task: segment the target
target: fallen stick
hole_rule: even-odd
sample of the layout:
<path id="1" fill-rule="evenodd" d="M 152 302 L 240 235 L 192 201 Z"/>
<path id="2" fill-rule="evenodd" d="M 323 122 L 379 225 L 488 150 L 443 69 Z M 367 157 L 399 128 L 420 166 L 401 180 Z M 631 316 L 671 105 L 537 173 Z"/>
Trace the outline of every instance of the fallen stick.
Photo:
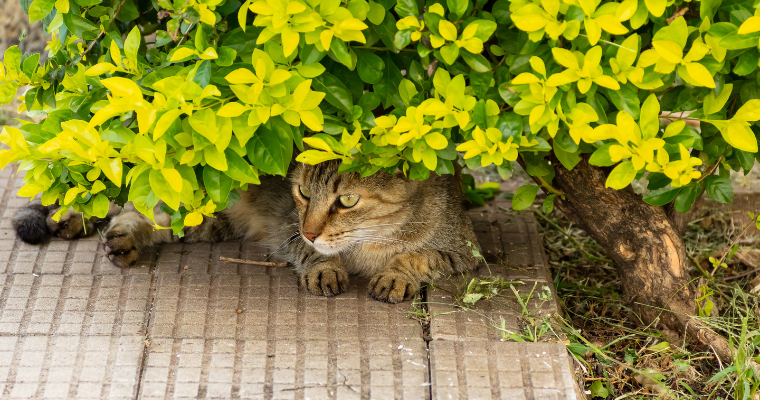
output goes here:
<path id="1" fill-rule="evenodd" d="M 264 266 L 281 267 L 285 267 L 289 264 L 285 262 L 272 262 L 258 261 L 239 259 L 224 257 L 220 257 L 220 261 L 236 263 L 242 264 L 246 264 Z"/>

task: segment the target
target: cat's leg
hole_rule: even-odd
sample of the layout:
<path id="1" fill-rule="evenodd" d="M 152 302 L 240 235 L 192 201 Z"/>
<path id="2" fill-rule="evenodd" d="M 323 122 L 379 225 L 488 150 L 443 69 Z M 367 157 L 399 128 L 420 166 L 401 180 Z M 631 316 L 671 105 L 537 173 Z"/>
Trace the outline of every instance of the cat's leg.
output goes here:
<path id="1" fill-rule="evenodd" d="M 290 250 L 291 254 L 295 256 L 292 261 L 299 276 L 300 285 L 307 290 L 310 294 L 324 296 L 334 296 L 342 293 L 347 290 L 349 281 L 347 272 L 337 255 L 324 255 L 317 252 L 310 246 L 305 244 L 302 240 L 296 239 Z"/>
<path id="2" fill-rule="evenodd" d="M 473 265 L 477 265 L 477 260 L 454 252 L 432 251 L 401 253 L 391 258 L 387 265 L 372 277 L 368 286 L 368 293 L 377 300 L 393 304 L 412 299 L 419 290 L 421 283 L 430 281 L 436 276 L 450 274 L 456 271 L 462 271 L 471 269 Z"/>

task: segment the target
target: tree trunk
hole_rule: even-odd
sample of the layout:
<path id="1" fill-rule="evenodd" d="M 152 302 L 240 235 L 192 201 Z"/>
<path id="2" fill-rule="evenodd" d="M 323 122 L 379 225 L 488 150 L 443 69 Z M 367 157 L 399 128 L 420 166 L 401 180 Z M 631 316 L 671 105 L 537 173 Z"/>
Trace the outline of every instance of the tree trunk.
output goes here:
<path id="1" fill-rule="evenodd" d="M 689 260 L 686 255 L 683 240 L 683 231 L 687 221 L 684 216 L 665 208 L 648 205 L 629 187 L 623 190 L 608 189 L 604 187 L 607 176 L 606 170 L 589 165 L 586 159 L 582 159 L 571 172 L 555 162 L 556 176 L 551 184 L 565 194 L 565 200 L 556 199 L 555 204 L 567 217 L 580 226 L 605 249 L 615 263 L 622 284 L 624 296 L 630 305 L 647 324 L 658 323 L 672 331 L 686 335 L 713 349 L 725 362 L 732 358 L 727 342 L 693 317 L 697 312 L 696 297 L 697 291 L 688 273 Z"/>

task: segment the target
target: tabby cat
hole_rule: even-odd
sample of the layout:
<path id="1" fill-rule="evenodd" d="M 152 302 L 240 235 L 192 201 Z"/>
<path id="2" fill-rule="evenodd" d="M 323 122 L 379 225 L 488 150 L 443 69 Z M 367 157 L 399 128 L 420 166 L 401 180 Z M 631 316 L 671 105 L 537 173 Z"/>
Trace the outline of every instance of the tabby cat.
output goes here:
<path id="1" fill-rule="evenodd" d="M 118 267 L 130 267 L 137 260 L 140 252 L 152 245 L 180 240 L 185 242 L 224 241 L 243 238 L 255 240 L 282 250 L 298 274 L 302 286 L 315 295 L 334 296 L 347 290 L 349 273 L 371 278 L 368 293 L 377 300 L 394 303 L 413 297 L 422 283 L 439 276 L 473 269 L 479 261 L 472 253 L 477 243 L 470 220 L 464 212 L 457 180 L 452 175 L 436 176 L 424 181 L 409 180 L 400 174 L 379 173 L 362 178 L 356 173 L 338 173 L 339 162 L 333 161 L 312 166 L 299 164 L 290 172 L 290 180 L 272 176 L 262 177 L 260 185 L 250 185 L 239 201 L 213 218 L 205 217 L 201 225 L 185 228 L 185 238 L 179 239 L 167 229 L 154 230 L 151 221 L 128 204 L 121 210 L 112 206 L 114 215 L 104 235 L 105 245 L 109 259 Z M 94 232 L 94 221 L 82 221 L 81 215 L 70 211 L 57 223 L 50 218 L 57 207 L 45 207 L 35 201 L 18 212 L 12 223 L 21 238 L 29 243 L 38 243 L 51 233 L 69 240 Z M 156 223 L 169 227 L 171 217 L 155 207 Z"/>

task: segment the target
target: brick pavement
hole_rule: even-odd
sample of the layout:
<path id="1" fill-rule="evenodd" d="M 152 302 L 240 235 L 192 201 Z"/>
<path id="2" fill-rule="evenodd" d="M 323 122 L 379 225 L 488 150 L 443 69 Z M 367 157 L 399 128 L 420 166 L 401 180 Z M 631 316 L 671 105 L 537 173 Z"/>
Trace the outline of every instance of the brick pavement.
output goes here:
<path id="1" fill-rule="evenodd" d="M 366 297 L 366 282 L 354 278 L 349 292 L 330 299 L 307 295 L 298 289 L 294 274 L 287 268 L 241 265 L 219 262 L 220 256 L 264 261 L 271 250 L 252 243 L 170 244 L 147 253 L 134 269 L 116 269 L 105 257 L 97 236 L 70 242 L 56 239 L 42 246 L 29 246 L 16 239 L 9 220 L 25 200 L 13 196 L 22 181 L 8 168 L 0 173 L 0 360 L 0 398 L 154 399 L 161 398 L 343 399 L 571 399 L 578 397 L 566 351 L 560 343 L 527 344 L 501 341 L 500 333 L 488 326 L 487 319 L 504 318 L 507 329 L 517 330 L 521 321 L 513 303 L 480 302 L 477 314 L 461 312 L 438 315 L 455 309 L 441 304 L 429 304 L 430 330 L 426 333 L 418 321 L 406 317 L 412 304 L 388 305 Z M 517 287 L 522 294 L 536 281 L 539 291 L 546 282 L 546 266 L 532 217 L 508 215 L 498 209 L 506 205 L 496 203 L 471 213 L 492 272 L 528 283 Z M 451 303 L 451 297 L 439 288 L 427 292 L 429 302 Z M 554 300 L 544 303 L 536 312 L 554 312 Z M 442 281 L 441 288 L 459 283 Z M 483 268 L 474 274 L 488 275 Z"/>

